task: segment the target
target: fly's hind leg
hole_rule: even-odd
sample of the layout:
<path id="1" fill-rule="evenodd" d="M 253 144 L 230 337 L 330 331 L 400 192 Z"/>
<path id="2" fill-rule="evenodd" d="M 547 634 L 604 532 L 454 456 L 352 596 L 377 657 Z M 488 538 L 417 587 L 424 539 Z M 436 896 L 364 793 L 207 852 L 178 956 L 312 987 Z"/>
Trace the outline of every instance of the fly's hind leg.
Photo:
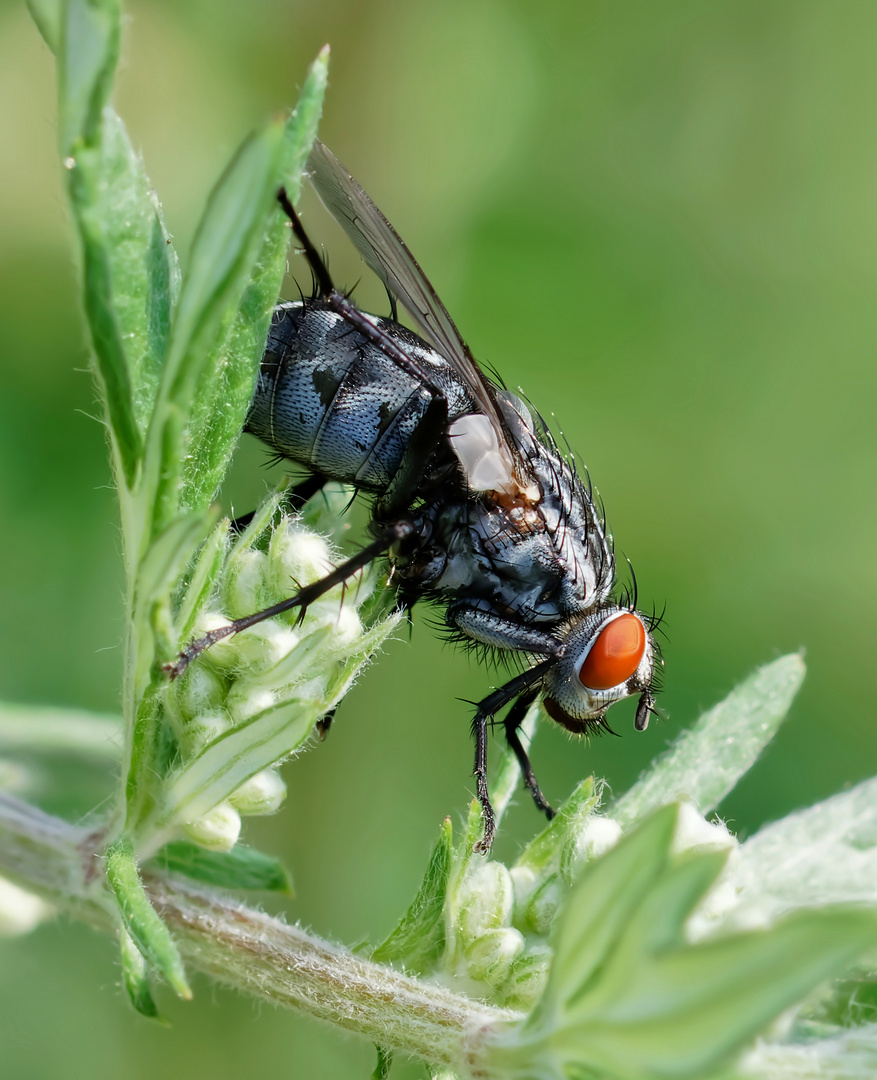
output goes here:
<path id="1" fill-rule="evenodd" d="M 326 304 L 354 328 L 359 334 L 378 348 L 391 361 L 417 381 L 434 397 L 443 398 L 443 392 L 433 383 L 431 372 L 406 351 L 374 322 L 372 317 L 366 315 L 343 293 L 336 288 L 326 265 L 304 228 L 284 189 L 280 188 L 277 197 L 282 208 L 290 220 L 294 234 L 301 246 L 311 268 L 320 297 Z"/>
<path id="2" fill-rule="evenodd" d="M 448 427 L 448 405 L 444 391 L 433 382 L 431 372 L 403 349 L 395 340 L 336 288 L 326 265 L 303 226 L 285 191 L 282 187 L 277 197 L 292 226 L 295 237 L 301 246 L 311 268 L 321 299 L 394 364 L 417 382 L 428 403 L 407 444 L 401 464 L 387 490 L 378 502 L 375 515 L 382 520 L 387 520 L 410 505 L 423 478 L 423 469 Z"/>
<path id="3" fill-rule="evenodd" d="M 384 527 L 374 541 L 321 579 L 306 586 L 291 597 L 254 614 L 232 621 L 226 625 L 214 629 L 188 644 L 178 655 L 176 661 L 164 665 L 163 671 L 172 679 L 179 677 L 194 659 L 217 642 L 268 619 L 287 611 L 298 608 L 303 612 L 316 600 L 337 585 L 341 584 L 397 543 L 404 542 L 416 532 L 413 524 L 406 520 L 398 520 Z"/>

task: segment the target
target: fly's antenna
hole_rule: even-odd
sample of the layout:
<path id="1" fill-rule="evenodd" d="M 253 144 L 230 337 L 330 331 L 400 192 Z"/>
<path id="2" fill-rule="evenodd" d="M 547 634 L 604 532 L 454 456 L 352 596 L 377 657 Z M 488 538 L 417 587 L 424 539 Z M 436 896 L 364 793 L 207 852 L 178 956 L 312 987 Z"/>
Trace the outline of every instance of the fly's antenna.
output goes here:
<path id="1" fill-rule="evenodd" d="M 632 595 L 629 595 L 630 605 L 630 611 L 636 610 L 638 599 L 638 587 L 637 578 L 632 564 L 629 558 L 626 554 L 622 553 L 628 567 L 632 580 Z"/>

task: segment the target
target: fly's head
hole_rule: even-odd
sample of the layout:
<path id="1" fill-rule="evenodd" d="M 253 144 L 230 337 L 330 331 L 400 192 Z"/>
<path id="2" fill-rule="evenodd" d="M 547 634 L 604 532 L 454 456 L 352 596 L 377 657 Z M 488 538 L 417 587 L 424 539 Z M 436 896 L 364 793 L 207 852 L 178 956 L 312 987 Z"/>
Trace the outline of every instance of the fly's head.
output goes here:
<path id="1" fill-rule="evenodd" d="M 544 679 L 544 706 L 551 718 L 575 734 L 581 734 L 600 721 L 608 707 L 621 699 L 635 695 L 640 695 L 635 721 L 636 730 L 645 730 L 654 705 L 653 688 L 656 665 L 660 664 L 660 657 L 652 634 L 650 621 L 637 611 L 610 603 L 598 609 L 570 620 L 560 630 L 558 635 L 564 646 L 563 654 Z"/>

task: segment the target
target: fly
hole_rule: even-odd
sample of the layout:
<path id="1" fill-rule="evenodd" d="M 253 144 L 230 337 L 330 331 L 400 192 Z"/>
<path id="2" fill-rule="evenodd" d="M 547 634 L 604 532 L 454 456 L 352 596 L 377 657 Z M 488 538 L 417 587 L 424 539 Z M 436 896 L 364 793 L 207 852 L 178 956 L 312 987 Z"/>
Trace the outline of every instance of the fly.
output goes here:
<path id="1" fill-rule="evenodd" d="M 547 714 L 572 733 L 583 734 L 605 725 L 605 710 L 619 699 L 639 694 L 634 727 L 643 731 L 654 708 L 653 683 L 659 656 L 652 634 L 654 621 L 636 609 L 636 598 L 617 597 L 613 547 L 590 491 L 546 427 L 521 398 L 494 383 L 479 368 L 444 306 L 403 241 L 354 178 L 324 145 L 317 141 L 309 159 L 309 176 L 320 198 L 387 289 L 395 317 L 397 300 L 409 311 L 420 337 L 394 319 L 367 315 L 337 288 L 282 189 L 278 197 L 315 276 L 315 297 L 276 306 L 246 427 L 279 455 L 306 466 L 313 475 L 304 485 L 311 494 L 329 479 L 353 485 L 372 499 L 371 542 L 325 577 L 281 603 L 218 628 L 189 644 L 167 670 L 175 678 L 212 643 L 282 612 L 307 605 L 378 557 L 388 556 L 402 609 L 423 600 L 444 606 L 448 631 L 466 642 L 521 656 L 523 669 L 477 704 L 472 726 L 475 743 L 474 776 L 485 827 L 479 850 L 489 851 L 496 827 L 487 784 L 487 725 L 508 705 L 502 727 L 536 805 L 551 819 L 553 811 L 541 792 L 518 730 L 528 707 L 540 694 Z"/>

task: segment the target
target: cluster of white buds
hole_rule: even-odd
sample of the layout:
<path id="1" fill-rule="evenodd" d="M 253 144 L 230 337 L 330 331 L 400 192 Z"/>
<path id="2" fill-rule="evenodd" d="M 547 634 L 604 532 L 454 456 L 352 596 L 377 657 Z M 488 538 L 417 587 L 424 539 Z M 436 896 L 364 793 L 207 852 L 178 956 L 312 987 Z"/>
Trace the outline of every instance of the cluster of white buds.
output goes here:
<path id="1" fill-rule="evenodd" d="M 453 908 L 454 943 L 443 955 L 444 977 L 465 990 L 508 1007 L 528 1011 L 543 992 L 553 955 L 551 936 L 556 918 L 573 883 L 588 863 L 614 848 L 623 835 L 620 823 L 597 812 L 600 797 L 591 779 L 581 785 L 548 828 L 531 842 L 510 869 L 498 862 L 469 861 L 445 901 Z M 730 851 L 729 869 L 708 893 L 691 919 L 691 937 L 698 936 L 736 901 L 729 875 L 738 843 L 722 824 L 707 822 L 692 804 L 682 803 L 673 848 L 674 852 L 721 850 Z"/>
<path id="2" fill-rule="evenodd" d="M 242 816 L 276 813 L 286 796 L 286 786 L 274 765 L 303 745 L 314 732 L 314 725 L 338 703 L 370 656 L 394 629 L 399 617 L 386 614 L 392 602 L 374 587 L 374 572 L 365 571 L 331 590 L 309 606 L 304 616 L 296 608 L 215 643 L 166 689 L 165 708 L 179 746 L 182 765 L 169 779 L 171 803 L 176 780 L 200 760 L 215 770 L 233 759 L 231 774 L 243 778 L 223 799 L 204 810 L 204 798 L 193 803 L 196 812 L 179 822 L 187 838 L 211 850 L 229 850 L 238 841 Z M 192 621 L 193 637 L 280 602 L 303 587 L 324 577 L 340 559 L 328 540 L 314 530 L 310 522 L 320 517 L 321 507 L 308 516 L 277 515 L 275 501 L 269 502 L 235 543 L 223 539 L 218 551 L 207 542 L 203 559 L 215 559 L 220 567 L 214 578 L 218 584 Z M 259 731 L 269 730 L 279 753 L 260 768 L 250 771 L 260 752 Z M 237 740 L 232 736 L 248 727 L 250 738 Z M 228 746 L 229 760 L 222 759 L 222 746 Z"/>

